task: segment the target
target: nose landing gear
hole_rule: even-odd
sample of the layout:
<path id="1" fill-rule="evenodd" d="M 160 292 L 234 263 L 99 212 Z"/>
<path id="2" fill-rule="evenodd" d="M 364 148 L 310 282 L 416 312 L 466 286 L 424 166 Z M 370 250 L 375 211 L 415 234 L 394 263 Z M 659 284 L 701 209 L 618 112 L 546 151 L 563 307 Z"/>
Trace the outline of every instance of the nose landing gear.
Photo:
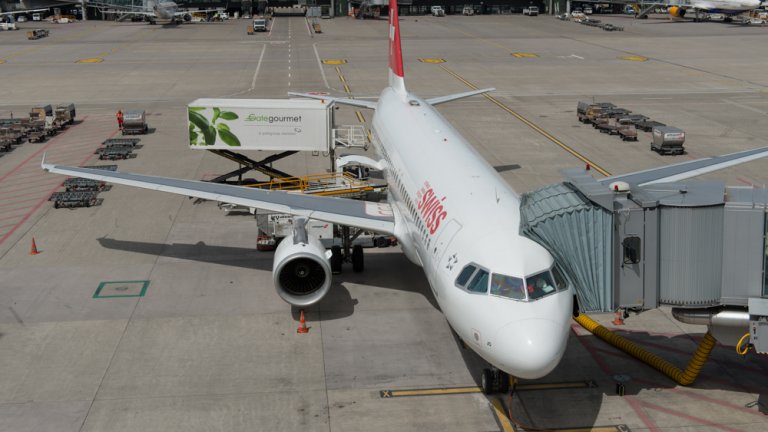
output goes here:
<path id="1" fill-rule="evenodd" d="M 496 368 L 486 368 L 482 370 L 481 381 L 481 389 L 484 394 L 489 395 L 495 393 L 501 393 L 503 394 L 508 392 L 510 387 L 510 376 L 506 373 Z"/>

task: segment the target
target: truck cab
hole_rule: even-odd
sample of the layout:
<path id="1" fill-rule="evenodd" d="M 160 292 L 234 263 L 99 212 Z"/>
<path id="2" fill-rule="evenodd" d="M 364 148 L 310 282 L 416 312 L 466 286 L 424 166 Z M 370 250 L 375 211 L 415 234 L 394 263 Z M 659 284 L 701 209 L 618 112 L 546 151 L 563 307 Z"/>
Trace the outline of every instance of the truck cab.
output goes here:
<path id="1" fill-rule="evenodd" d="M 437 17 L 441 17 L 445 15 L 445 12 L 442 6 L 432 6 L 431 9 L 431 13 L 432 15 Z"/>

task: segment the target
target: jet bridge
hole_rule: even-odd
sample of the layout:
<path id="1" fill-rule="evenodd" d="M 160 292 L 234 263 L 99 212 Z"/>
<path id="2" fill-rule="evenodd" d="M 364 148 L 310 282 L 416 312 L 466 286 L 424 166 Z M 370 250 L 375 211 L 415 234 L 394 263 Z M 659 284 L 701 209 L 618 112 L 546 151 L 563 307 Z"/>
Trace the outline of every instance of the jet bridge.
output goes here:
<path id="1" fill-rule="evenodd" d="M 605 185 L 597 181 L 585 169 L 564 170 L 566 181 L 525 194 L 521 206 L 521 232 L 549 249 L 576 286 L 581 311 L 645 310 L 671 304 L 675 318 L 688 323 L 709 325 L 721 340 L 732 341 L 737 329 L 741 337 L 749 326 L 753 343 L 760 352 L 768 351 L 768 223 L 768 190 L 745 187 L 730 187 L 718 181 L 693 181 L 656 184 L 640 187 L 621 182 Z M 762 348 L 757 343 L 758 332 L 765 332 Z"/>

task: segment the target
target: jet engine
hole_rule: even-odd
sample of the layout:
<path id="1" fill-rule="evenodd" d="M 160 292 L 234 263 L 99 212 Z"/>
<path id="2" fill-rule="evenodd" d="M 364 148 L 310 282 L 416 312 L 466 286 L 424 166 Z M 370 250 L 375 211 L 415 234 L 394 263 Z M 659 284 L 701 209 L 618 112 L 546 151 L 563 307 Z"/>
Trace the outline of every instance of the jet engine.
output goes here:
<path id="1" fill-rule="evenodd" d="M 189 13 L 182 15 L 184 23 L 185 22 L 189 22 L 193 19 L 192 18 L 191 14 L 187 14 Z"/>
<path id="2" fill-rule="evenodd" d="M 670 6 L 668 9 L 669 14 L 673 17 L 677 17 L 681 18 L 685 17 L 686 9 L 676 6 Z"/>
<path id="3" fill-rule="evenodd" d="M 318 302 L 326 295 L 330 288 L 331 282 L 330 251 L 328 253 L 318 238 L 308 236 L 306 229 L 307 218 L 294 218 L 294 229 L 293 236 L 287 237 L 280 243 L 275 251 L 273 269 L 273 281 L 277 292 L 283 300 L 294 306 L 308 306 Z"/>

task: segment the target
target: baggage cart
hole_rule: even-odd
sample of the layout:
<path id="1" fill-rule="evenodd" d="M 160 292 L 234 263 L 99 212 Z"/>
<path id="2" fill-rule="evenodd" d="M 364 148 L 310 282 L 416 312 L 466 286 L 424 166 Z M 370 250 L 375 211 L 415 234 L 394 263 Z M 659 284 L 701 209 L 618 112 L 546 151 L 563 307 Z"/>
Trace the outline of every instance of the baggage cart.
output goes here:
<path id="1" fill-rule="evenodd" d="M 128 110 L 124 112 L 124 117 L 122 135 L 146 134 L 148 131 L 148 126 L 146 122 L 146 115 L 144 110 Z"/>
<path id="2" fill-rule="evenodd" d="M 653 140 L 651 144 L 651 150 L 663 155 L 671 155 L 669 154 L 681 155 L 685 153 L 685 150 L 683 145 L 685 141 L 685 135 L 684 131 L 678 128 L 667 126 L 658 126 L 653 128 L 652 134 Z"/>

